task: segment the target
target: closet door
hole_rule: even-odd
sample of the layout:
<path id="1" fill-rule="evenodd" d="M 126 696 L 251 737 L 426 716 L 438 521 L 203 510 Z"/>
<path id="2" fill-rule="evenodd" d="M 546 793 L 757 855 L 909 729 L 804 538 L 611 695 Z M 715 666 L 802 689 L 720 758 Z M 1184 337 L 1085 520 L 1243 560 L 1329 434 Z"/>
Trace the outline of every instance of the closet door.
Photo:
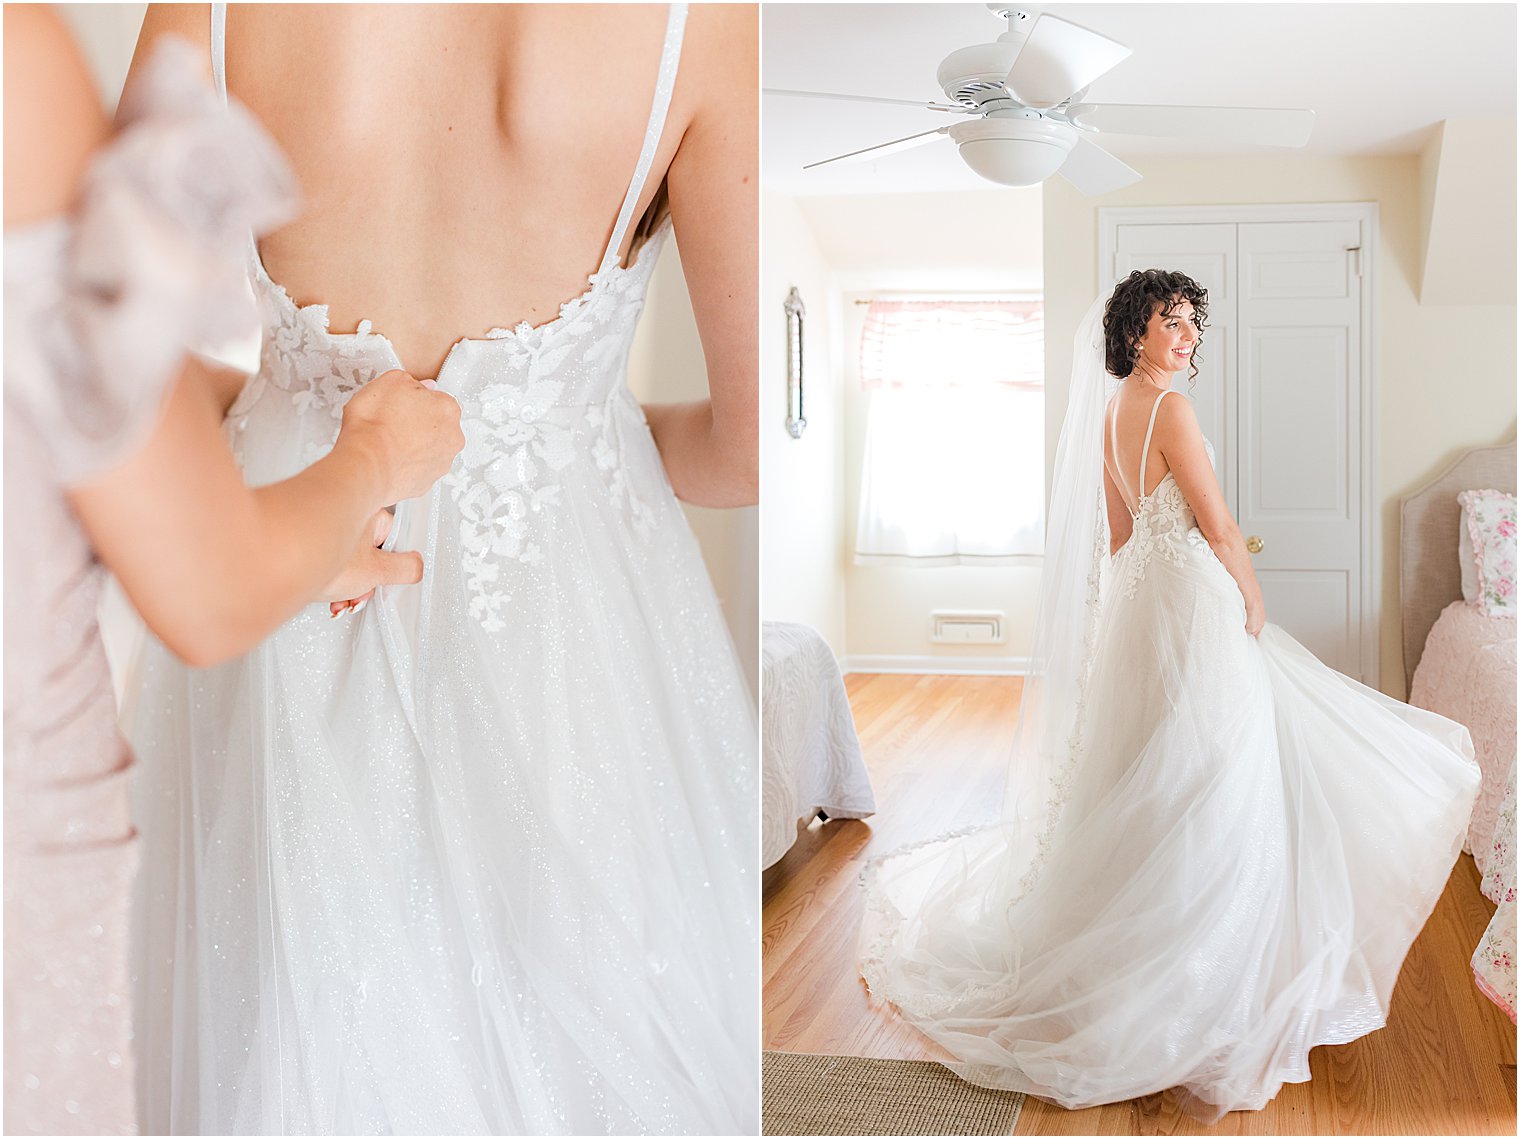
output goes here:
<path id="1" fill-rule="evenodd" d="M 1356 677 L 1363 676 L 1361 583 L 1363 495 L 1371 490 L 1362 485 L 1360 287 L 1357 221 L 1241 223 L 1238 228 L 1239 278 L 1238 447 L 1236 453 L 1235 513 L 1248 542 L 1263 590 L 1269 620 L 1282 625 L 1329 666 Z"/>

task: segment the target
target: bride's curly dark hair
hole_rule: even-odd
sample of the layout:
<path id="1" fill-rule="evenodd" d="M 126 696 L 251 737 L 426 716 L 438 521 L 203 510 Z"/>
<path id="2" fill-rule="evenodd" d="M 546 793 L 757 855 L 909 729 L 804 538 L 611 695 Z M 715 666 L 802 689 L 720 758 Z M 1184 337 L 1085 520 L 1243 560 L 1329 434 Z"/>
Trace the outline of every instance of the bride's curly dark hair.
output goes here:
<path id="1" fill-rule="evenodd" d="M 1131 375 L 1138 355 L 1137 343 L 1143 337 L 1152 315 L 1158 311 L 1167 316 L 1184 299 L 1192 304 L 1197 328 L 1201 334 L 1206 324 L 1208 291 L 1184 273 L 1157 269 L 1135 270 L 1116 286 L 1105 308 L 1103 323 L 1107 371 L 1121 379 Z M 1199 373 L 1196 349 L 1190 358 L 1190 384 Z"/>

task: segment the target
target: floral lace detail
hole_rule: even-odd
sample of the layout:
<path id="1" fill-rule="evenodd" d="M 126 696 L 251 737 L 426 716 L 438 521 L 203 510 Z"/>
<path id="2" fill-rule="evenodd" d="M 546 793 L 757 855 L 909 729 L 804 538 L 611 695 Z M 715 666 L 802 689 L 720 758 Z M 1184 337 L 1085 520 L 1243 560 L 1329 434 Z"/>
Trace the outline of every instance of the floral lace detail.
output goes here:
<path id="1" fill-rule="evenodd" d="M 1133 599 L 1150 563 L 1159 555 L 1178 565 L 1184 564 L 1184 557 L 1177 539 L 1190 540 L 1193 532 L 1190 511 L 1179 487 L 1168 472 L 1153 492 L 1141 500 L 1127 547 L 1131 552 L 1129 569 L 1124 590 L 1126 598 Z"/>
<path id="2" fill-rule="evenodd" d="M 505 559 L 531 565 L 542 559 L 539 545 L 529 539 L 529 517 L 558 504 L 561 487 L 545 479 L 575 461 L 576 417 L 584 417 L 584 409 L 556 406 L 565 385 L 561 380 L 530 378 L 526 385 L 494 384 L 476 397 L 461 397 L 461 426 L 467 442 L 443 483 L 460 511 L 461 566 L 471 598 L 469 611 L 488 633 L 505 628 L 502 614 L 512 598 L 501 586 L 500 565 Z"/>
<path id="3" fill-rule="evenodd" d="M 1459 504 L 1466 508 L 1466 518 L 1476 563 L 1479 591 L 1479 603 L 1484 613 L 1490 616 L 1514 617 L 1517 612 L 1516 582 L 1516 496 L 1492 489 L 1462 491 L 1457 497 Z"/>
<path id="4" fill-rule="evenodd" d="M 527 376 L 525 384 L 493 384 L 477 396 L 460 398 L 466 445 L 443 482 L 460 511 L 462 563 L 472 616 L 490 633 L 502 631 L 511 596 L 503 586 L 502 563 L 534 564 L 543 558 L 540 545 L 531 539 L 533 519 L 561 503 L 561 488 L 551 478 L 577 460 L 579 437 L 591 438 L 590 455 L 607 482 L 610 501 L 623 507 L 631 528 L 642 541 L 652 534 L 652 512 L 632 490 L 623 461 L 624 442 L 614 405 L 631 397 L 620 382 L 603 403 L 562 404 L 568 386 L 562 367 L 584 341 L 559 335 L 586 317 L 599 325 L 579 359 L 594 366 L 605 366 L 616 352 L 625 350 L 643 302 L 623 296 L 632 273 L 618 266 L 590 277 L 587 291 L 561 306 L 560 317 L 543 325 L 492 330 L 487 339 L 508 341 L 502 347 Z M 601 304 L 593 303 L 605 296 L 617 298 Z"/>
<path id="5" fill-rule="evenodd" d="M 553 477 L 589 451 L 615 505 L 620 505 L 634 535 L 647 542 L 653 530 L 654 512 L 634 491 L 623 460 L 624 439 L 616 403 L 626 401 L 641 416 L 625 385 L 618 382 L 604 403 L 569 403 L 572 365 L 612 370 L 627 348 L 644 301 L 639 285 L 647 276 L 645 261 L 657 258 L 668 223 L 643 248 L 632 266 L 613 264 L 589 276 L 584 291 L 559 305 L 558 316 L 544 323 L 492 328 L 475 343 L 491 342 L 506 372 L 524 379 L 490 384 L 476 394 L 458 393 L 465 446 L 442 483 L 460 512 L 461 563 L 472 615 L 488 633 L 502 631 L 511 597 L 502 571 L 503 563 L 535 564 L 544 558 L 541 545 L 533 539 L 534 520 L 561 504 L 562 488 Z M 309 464 L 329 451 L 337 435 L 344 405 L 362 385 L 397 362 L 391 342 L 364 319 L 353 333 L 330 332 L 328 305 L 300 305 L 255 262 L 253 271 L 265 310 L 266 333 L 260 368 L 229 411 L 226 424 L 231 437 L 241 431 L 268 384 L 288 394 L 296 413 L 331 419 L 331 429 L 307 444 L 302 456 Z"/>
<path id="6" fill-rule="evenodd" d="M 265 292 L 264 304 L 276 310 L 266 316 L 266 330 L 259 367 L 227 415 L 236 424 L 262 395 L 267 383 L 289 394 L 297 412 L 328 415 L 333 421 L 334 437 L 347 400 L 365 383 L 385 370 L 394 355 L 386 338 L 373 332 L 370 320 L 362 320 L 354 333 L 331 333 L 327 304 L 297 305 L 283 287 L 256 271 Z"/>

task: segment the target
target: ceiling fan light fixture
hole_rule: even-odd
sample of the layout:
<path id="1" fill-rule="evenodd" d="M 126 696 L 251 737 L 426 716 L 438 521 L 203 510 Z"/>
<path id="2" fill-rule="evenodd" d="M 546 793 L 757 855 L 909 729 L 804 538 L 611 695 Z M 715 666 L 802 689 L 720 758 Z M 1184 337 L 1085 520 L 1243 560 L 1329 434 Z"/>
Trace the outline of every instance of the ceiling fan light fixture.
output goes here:
<path id="1" fill-rule="evenodd" d="M 961 157 L 976 174 L 994 183 L 1017 187 L 1036 185 L 1053 175 L 1065 162 L 1077 139 L 1077 132 L 1067 125 L 1046 119 L 991 117 L 953 124 L 947 132 L 956 143 Z"/>

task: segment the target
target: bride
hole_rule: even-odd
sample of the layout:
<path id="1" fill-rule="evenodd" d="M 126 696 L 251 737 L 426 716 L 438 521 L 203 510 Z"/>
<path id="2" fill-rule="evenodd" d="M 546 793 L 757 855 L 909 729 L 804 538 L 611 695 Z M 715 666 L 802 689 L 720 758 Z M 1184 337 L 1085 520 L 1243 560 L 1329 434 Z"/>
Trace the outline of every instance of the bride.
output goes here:
<path id="1" fill-rule="evenodd" d="M 376 525 L 387 547 L 421 554 L 425 581 L 346 608 L 308 607 L 247 656 L 214 670 L 191 671 L 151 645 L 140 665 L 128 720 L 144 769 L 138 1043 L 145 1131 L 220 1133 L 738 1133 L 758 1126 L 755 712 L 714 592 L 676 497 L 714 507 L 754 501 L 754 8 L 670 5 L 243 5 L 150 10 L 142 41 L 171 30 L 204 44 L 219 86 L 245 101 L 289 154 L 308 198 L 305 215 L 250 250 L 251 286 L 264 314 L 263 359 L 227 411 L 224 429 L 250 483 L 299 471 L 330 447 L 344 402 L 377 375 L 402 363 L 460 401 L 465 448 L 441 482 Z M 676 228 L 710 375 L 711 400 L 640 407 L 625 383 L 631 341 L 656 259 Z"/>
<path id="2" fill-rule="evenodd" d="M 1383 1026 L 1402 959 L 1436 903 L 1458 854 L 1479 779 L 1465 728 L 1387 697 L 1329 669 L 1264 617 L 1261 594 L 1190 403 L 1169 386 L 1194 359 L 1206 320 L 1206 291 L 1181 273 L 1136 271 L 1090 310 L 1077 332 L 1069 407 L 1056 460 L 1033 678 L 1027 682 L 1003 823 L 890 854 L 870 864 L 862 972 L 873 992 L 955 1057 L 949 1066 L 970 1083 L 1034 1094 L 1076 1109 L 1178 1088 L 1190 1113 L 1211 1122 L 1229 1110 L 1262 1108 L 1286 1081 L 1307 1081 L 1311 1047 L 1349 1041 Z"/>

